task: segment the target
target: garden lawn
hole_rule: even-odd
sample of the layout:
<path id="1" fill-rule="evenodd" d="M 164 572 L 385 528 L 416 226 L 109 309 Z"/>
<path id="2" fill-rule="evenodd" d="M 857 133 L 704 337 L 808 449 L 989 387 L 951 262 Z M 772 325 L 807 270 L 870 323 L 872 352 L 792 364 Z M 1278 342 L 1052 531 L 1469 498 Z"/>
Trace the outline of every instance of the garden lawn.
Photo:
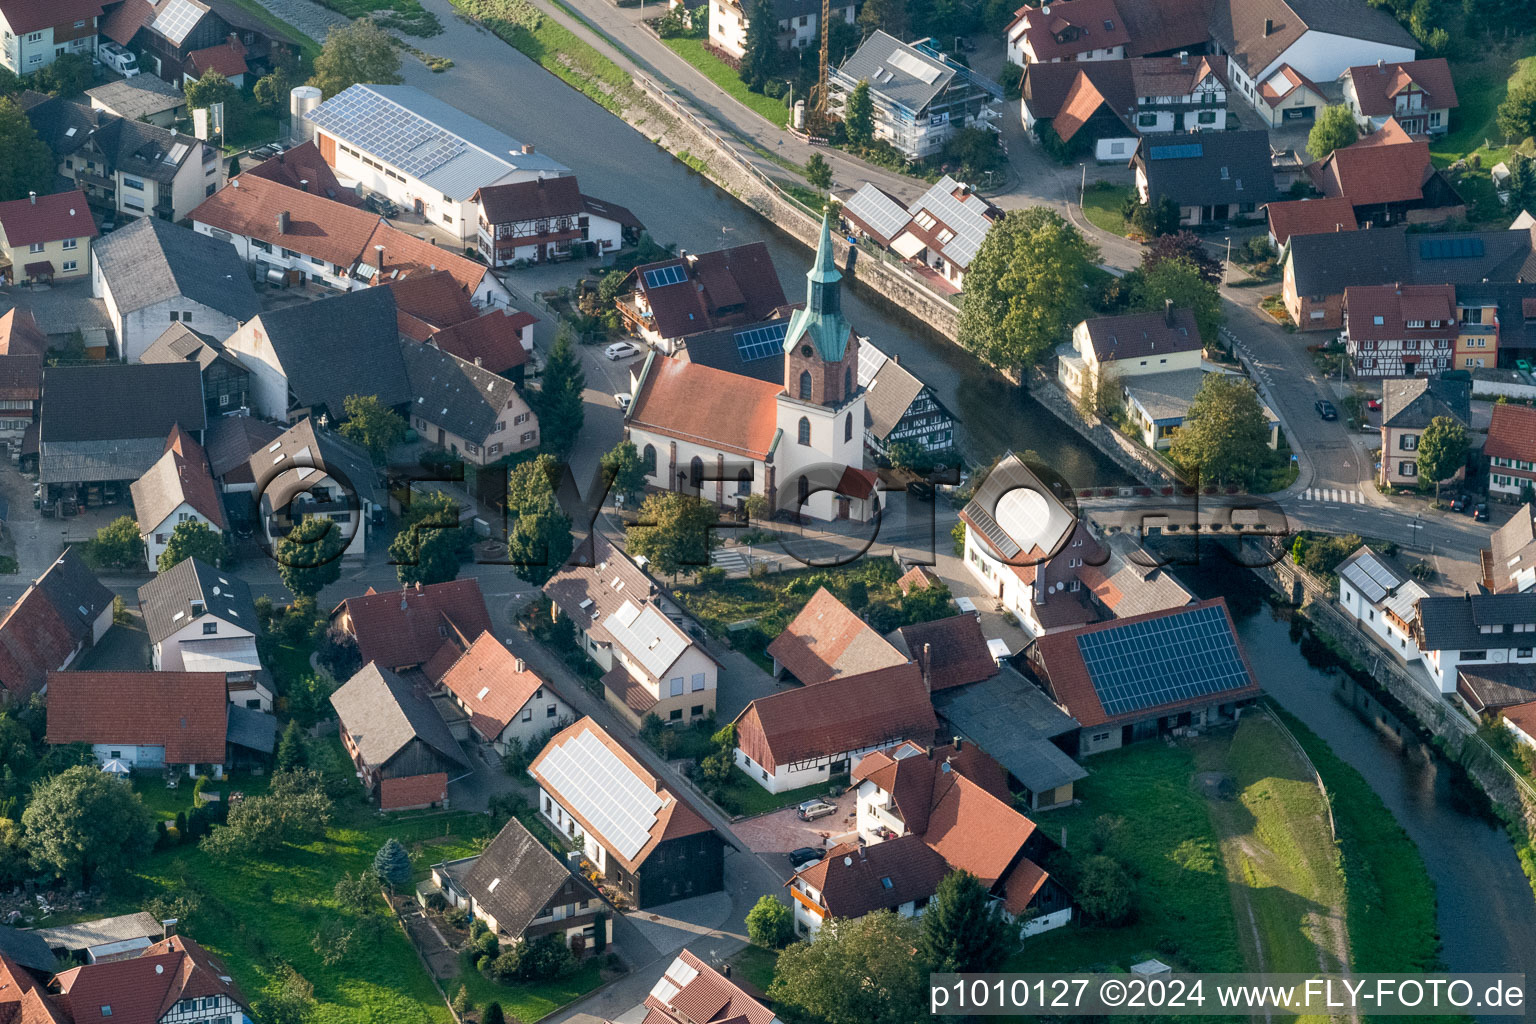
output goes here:
<path id="1" fill-rule="evenodd" d="M 783 127 L 788 120 L 789 110 L 782 101 L 748 89 L 736 70 L 706 47 L 703 40 L 685 37 L 662 40 L 670 48 L 735 99 L 776 126 Z"/>
<path id="2" fill-rule="evenodd" d="M 734 973 L 759 990 L 765 992 L 773 979 L 778 955 L 776 952 L 754 945 L 749 945 L 730 959 Z"/>
<path id="3" fill-rule="evenodd" d="M 1089 185 L 1083 193 L 1083 212 L 1090 222 L 1101 229 L 1122 237 L 1127 235 L 1127 225 L 1122 211 L 1126 200 L 1133 194 L 1131 189 L 1100 181 Z"/>
<path id="4" fill-rule="evenodd" d="M 847 776 L 835 776 L 828 780 L 813 785 L 775 794 L 768 791 L 754 781 L 738 767 L 732 766 L 731 783 L 720 802 L 723 809 L 734 815 L 753 817 L 783 808 L 794 806 L 814 798 L 826 797 L 829 792 L 840 788 L 835 780 L 841 778 L 846 786 Z"/>
<path id="5" fill-rule="evenodd" d="M 1124 819 L 1108 852 L 1123 862 L 1136 880 L 1135 921 L 1116 929 L 1078 922 L 1029 938 L 1004 967 L 1005 971 L 1121 970 L 1152 956 L 1171 961 L 1177 971 L 1236 972 L 1243 968 L 1227 883 L 1206 801 L 1191 786 L 1197 763 L 1188 743 L 1170 747 L 1158 742 L 1146 742 L 1095 756 L 1087 763 L 1092 775 L 1077 784 L 1078 805 L 1041 814 L 1039 824 L 1046 834 L 1058 841 L 1065 828 L 1068 852 L 1078 859 L 1091 855 L 1089 836 L 1094 819 L 1106 814 Z"/>
<path id="6" fill-rule="evenodd" d="M 601 953 L 584 959 L 576 971 L 566 978 L 508 986 L 489 980 L 469 963 L 469 951 L 461 957 L 462 969 L 460 977 L 444 983 L 451 997 L 459 983 L 463 985 L 471 1002 L 482 1010 L 490 1002 L 499 1002 L 508 1020 L 534 1022 L 591 992 L 601 984 Z"/>
<path id="7" fill-rule="evenodd" d="M 1495 153 L 1507 157 L 1508 149 L 1502 146 L 1503 138 L 1496 128 L 1496 109 L 1504 99 L 1511 84 L 1524 80 L 1536 80 L 1536 56 L 1520 56 L 1506 47 L 1488 48 L 1478 60 L 1453 62 L 1451 66 L 1459 105 L 1450 115 L 1451 130 L 1431 139 L 1431 152 L 1437 164 L 1446 165 L 1482 149 L 1484 170 L 1499 160 L 1488 158 Z"/>

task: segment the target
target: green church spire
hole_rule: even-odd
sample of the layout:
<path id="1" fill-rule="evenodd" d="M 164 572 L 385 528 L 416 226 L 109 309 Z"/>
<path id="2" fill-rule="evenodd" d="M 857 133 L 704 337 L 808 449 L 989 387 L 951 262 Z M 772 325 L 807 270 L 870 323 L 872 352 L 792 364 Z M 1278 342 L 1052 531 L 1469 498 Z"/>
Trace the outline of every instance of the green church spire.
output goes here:
<path id="1" fill-rule="evenodd" d="M 843 358 L 851 328 L 841 313 L 840 295 L 842 275 L 836 265 L 829 211 L 824 211 L 815 259 L 807 277 L 806 307 L 793 313 L 785 341 L 785 351 L 790 351 L 805 339 L 814 344 L 821 358 L 827 362 L 838 362 Z"/>

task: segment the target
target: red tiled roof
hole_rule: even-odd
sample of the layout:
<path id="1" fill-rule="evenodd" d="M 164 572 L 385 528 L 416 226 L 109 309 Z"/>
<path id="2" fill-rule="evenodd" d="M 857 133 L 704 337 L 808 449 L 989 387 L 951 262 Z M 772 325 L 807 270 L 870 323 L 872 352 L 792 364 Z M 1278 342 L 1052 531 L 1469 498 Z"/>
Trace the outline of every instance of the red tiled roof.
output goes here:
<path id="1" fill-rule="evenodd" d="M 48 339 L 38 325 L 32 311 L 14 308 L 0 316 L 0 355 L 29 355 L 44 356 L 48 348 Z"/>
<path id="2" fill-rule="evenodd" d="M 227 40 L 214 46 L 192 51 L 187 56 L 188 63 L 198 72 L 198 77 L 207 71 L 215 70 L 229 79 L 249 72 L 245 57 L 247 49 L 233 33 Z"/>
<path id="3" fill-rule="evenodd" d="M 102 4 L 96 0 L 5 0 L 0 9 L 11 32 L 20 35 L 47 29 L 57 25 L 68 25 L 78 20 L 95 18 L 102 14 Z"/>
<path id="4" fill-rule="evenodd" d="M 756 242 L 725 249 L 668 259 L 637 267 L 630 273 L 638 290 L 644 293 L 651 307 L 653 328 L 664 338 L 676 338 L 735 324 L 759 322 L 787 303 L 765 242 Z M 669 266 L 683 267 L 687 280 L 654 288 L 645 285 L 645 272 Z"/>
<path id="5" fill-rule="evenodd" d="M 359 256 L 372 264 L 377 257 L 376 246 L 382 245 L 386 248 L 383 254 L 386 277 L 441 270 L 447 271 L 463 287 L 472 294 L 484 280 L 489 271 L 484 265 L 468 259 L 448 249 L 439 247 L 380 220 Z"/>
<path id="6" fill-rule="evenodd" d="M 1282 247 L 1291 236 L 1357 230 L 1358 226 L 1352 202 L 1344 196 L 1337 197 L 1276 202 L 1268 204 L 1266 208 L 1271 232 Z"/>
<path id="7" fill-rule="evenodd" d="M 907 662 L 905 657 L 825 588 L 821 587 L 784 631 L 767 646 L 766 652 L 804 684 L 819 684 L 840 676 L 854 675 Z"/>
<path id="8" fill-rule="evenodd" d="M 845 919 L 856 918 L 881 909 L 895 909 L 906 903 L 933 896 L 938 884 L 950 869 L 944 858 L 917 835 L 910 833 L 897 838 L 867 846 L 847 842 L 828 850 L 822 860 L 802 870 L 797 876 L 821 894 L 822 905 L 830 916 Z"/>
<path id="9" fill-rule="evenodd" d="M 24 699 L 42 688 L 49 672 L 61 668 L 83 643 L 92 637 L 94 620 L 112 604 L 112 595 L 71 550 L 67 549 L 0 619 L 0 690 L 17 700 Z"/>
<path id="10" fill-rule="evenodd" d="M 242 177 L 254 176 L 278 183 L 293 189 L 299 189 L 354 207 L 363 208 L 363 200 L 352 190 L 341 185 L 330 166 L 326 164 L 313 142 L 306 142 L 252 167 L 242 170 Z"/>
<path id="11" fill-rule="evenodd" d="M 1198 351 L 1203 346 L 1198 327 L 1192 310 L 1180 308 L 1172 310 L 1171 321 L 1163 311 L 1135 313 L 1087 319 L 1086 331 L 1099 363 L 1105 363 L 1119 359 L 1139 359 L 1154 354 L 1166 355 L 1177 352 Z"/>
<path id="12" fill-rule="evenodd" d="M 897 584 L 904 597 L 914 589 L 924 589 L 941 581 L 927 566 L 916 565 L 897 580 Z"/>
<path id="13" fill-rule="evenodd" d="M 835 490 L 837 494 L 863 500 L 873 494 L 879 476 L 873 471 L 849 466 L 845 466 Z"/>
<path id="14" fill-rule="evenodd" d="M 780 765 L 809 758 L 861 750 L 911 738 L 926 743 L 938 727 L 930 697 L 917 665 L 905 663 L 777 693 L 753 701 L 736 719 L 738 746 L 748 757 L 770 772 Z"/>
<path id="15" fill-rule="evenodd" d="M 582 205 L 580 190 L 576 176 L 566 176 L 487 186 L 479 189 L 470 200 L 479 204 L 486 222 L 492 225 L 578 215 Z"/>
<path id="16" fill-rule="evenodd" d="M 1387 117 L 1395 114 L 1395 98 L 1413 82 L 1425 93 L 1424 110 L 1452 109 L 1460 106 L 1447 59 L 1436 57 L 1407 62 L 1349 67 L 1343 74 L 1352 80 L 1361 114 L 1372 117 Z"/>
<path id="17" fill-rule="evenodd" d="M 899 632 L 913 660 L 927 670 L 930 686 L 934 692 L 985 680 L 998 673 L 998 667 L 990 652 L 977 615 L 968 612 L 936 620 L 901 627 Z"/>
<path id="18" fill-rule="evenodd" d="M 35 401 L 40 398 L 43 360 L 41 355 L 0 355 L 0 400 L 13 401 Z"/>
<path id="19" fill-rule="evenodd" d="M 1349 337 L 1353 340 L 1398 340 L 1408 337 L 1428 338 L 1447 337 L 1453 338 L 1457 335 L 1455 289 L 1450 285 L 1382 285 L 1345 288 L 1345 302 Z M 1411 320 L 1428 323 L 1438 320 L 1443 326 L 1438 330 L 1432 327 L 1408 329 L 1405 324 Z M 1382 325 L 1374 323 L 1377 316 L 1383 320 Z"/>
<path id="20" fill-rule="evenodd" d="M 120 45 L 127 47 L 138 31 L 153 20 L 155 13 L 155 7 L 146 0 L 127 0 L 100 22 L 100 32 Z"/>
<path id="21" fill-rule="evenodd" d="M 935 779 L 933 804 L 929 813 L 924 838 L 952 868 L 969 871 L 989 888 L 1005 877 L 1035 830 L 1035 823 L 978 784 L 958 773 L 940 771 Z"/>
<path id="22" fill-rule="evenodd" d="M 724 976 L 686 949 L 682 949 L 664 974 L 677 988 L 669 1003 L 649 994 L 644 1003 L 658 1018 L 655 1024 L 665 1021 L 671 1024 L 772 1024 L 777 1019 L 774 1012 L 752 997 L 739 985 Z"/>
<path id="23" fill-rule="evenodd" d="M 434 331 L 456 325 L 479 315 L 469 296 L 450 273 L 441 270 L 387 281 L 386 286 L 393 292 L 402 332 L 417 341 L 426 341 Z"/>
<path id="24" fill-rule="evenodd" d="M 3 953 L 0 953 L 0 1024 L 69 1024 L 67 1013 L 54 1005 L 43 986 L 35 980 L 28 970 Z"/>
<path id="25" fill-rule="evenodd" d="M 400 590 L 366 594 L 344 600 L 332 613 L 332 621 L 339 621 L 356 638 L 363 663 L 374 661 L 394 671 L 427 664 L 449 642 L 464 650 L 483 633 L 493 628 L 478 582 L 472 578 Z"/>
<path id="26" fill-rule="evenodd" d="M 229 976 L 227 968 L 195 942 L 182 936 L 173 936 L 147 947 L 136 957 L 94 963 L 64 971 L 54 979 L 75 1024 L 156 1024 L 183 999 L 225 996 L 249 1013 L 245 998 Z"/>
<path id="27" fill-rule="evenodd" d="M 1528 736 L 1536 737 L 1536 702 L 1529 702 L 1501 709 L 1500 716 L 1518 728 Z"/>
<path id="28" fill-rule="evenodd" d="M 937 780 L 947 779 L 950 772 L 957 773 L 1000 800 L 1010 799 L 1006 772 L 996 761 L 974 744 L 964 744 L 958 749 L 952 744 L 926 748 L 921 744 L 909 741 L 897 746 L 865 755 L 853 769 L 851 778 L 856 783 L 868 780 L 891 795 L 909 831 L 921 834 L 929 830 L 929 818 L 936 800 L 945 794 L 948 786 L 937 786 Z"/>
<path id="29" fill-rule="evenodd" d="M 1304 86 L 1319 96 L 1323 96 L 1322 89 L 1287 63 L 1279 66 L 1274 74 L 1269 75 L 1260 86 L 1259 91 L 1262 98 L 1272 107 L 1282 102 L 1297 89 Z M 1284 78 L 1287 84 L 1283 91 L 1272 85 L 1276 76 Z"/>
<path id="30" fill-rule="evenodd" d="M 1513 459 L 1529 462 L 1536 462 L 1536 408 L 1511 403 L 1493 405 L 1491 418 L 1483 450 L 1484 456 Z"/>
<path id="31" fill-rule="evenodd" d="M 624 743 L 612 736 L 590 717 L 585 717 L 556 734 L 529 765 L 528 772 L 542 788 L 554 798 L 561 799 L 561 790 L 540 773 L 540 767 L 549 751 L 586 732 L 609 749 L 642 786 L 662 795 L 666 801 L 658 811 L 646 842 L 632 858 L 624 858 L 611 848 L 601 829 L 597 828 L 571 807 L 568 798 L 561 801 L 567 812 L 578 821 L 588 835 L 602 842 L 610 857 L 630 871 L 636 870 L 664 840 L 713 831 L 713 827 L 686 801 L 652 774 Z M 613 799 L 623 799 L 617 793 Z"/>
<path id="32" fill-rule="evenodd" d="M 527 363 L 529 356 L 521 341 L 522 328 L 538 319 L 530 314 L 497 309 L 431 333 L 427 342 L 468 362 L 474 363 L 493 373 L 503 374 Z"/>
<path id="33" fill-rule="evenodd" d="M 65 671 L 47 674 L 48 743 L 120 743 L 164 747 L 168 765 L 224 763 L 227 720 L 225 674 L 192 672 Z"/>
<path id="34" fill-rule="evenodd" d="M 348 269 L 366 253 L 371 262 L 373 255 L 367 244 L 381 219 L 375 214 L 258 176 L 240 175 L 193 210 L 191 220 L 248 237 L 253 237 Z M 287 212 L 287 230 L 279 230 L 279 215 Z"/>
<path id="35" fill-rule="evenodd" d="M 1015 35 L 1014 28 L 1019 22 L 1028 19 L 1024 35 L 1037 61 L 1047 62 L 1081 52 L 1126 45 L 1131 39 L 1114 0 L 1064 0 L 1036 8 L 1021 8 L 1007 32 L 1010 38 Z M 1056 37 L 1069 27 L 1076 27 L 1082 31 L 1075 39 L 1060 43 Z"/>
<path id="36" fill-rule="evenodd" d="M 380 809 L 384 811 L 421 807 L 443 802 L 446 798 L 447 773 L 438 772 L 430 774 L 381 778 L 379 784 Z"/>
<path id="37" fill-rule="evenodd" d="M 648 358 L 648 364 L 628 417 L 630 426 L 666 436 L 704 444 L 725 452 L 757 460 L 765 459 L 777 434 L 777 400 L 783 385 L 749 378 L 731 372 L 654 354 Z"/>
<path id="38" fill-rule="evenodd" d="M 648 688 L 635 679 L 621 664 L 617 664 L 602 676 L 601 681 L 610 698 L 618 701 L 635 713 L 637 717 L 643 718 L 659 701 Z"/>
<path id="39" fill-rule="evenodd" d="M 481 634 L 470 647 L 440 679 L 441 685 L 456 695 L 469 712 L 472 726 L 487 742 L 495 741 L 538 690 L 549 685 L 487 631 Z"/>
<path id="40" fill-rule="evenodd" d="M 130 489 L 142 537 L 152 534 L 184 501 L 221 531 L 225 528 L 222 499 L 203 448 L 177 425 L 172 427 L 162 456 Z"/>
<path id="41" fill-rule="evenodd" d="M 13 248 L 73 238 L 92 239 L 98 234 L 83 192 L 78 190 L 21 199 L 0 203 L 0 228 L 8 245 Z"/>
<path id="42" fill-rule="evenodd" d="M 1411 201 L 1422 198 L 1424 184 L 1435 171 L 1430 160 L 1428 140 L 1411 138 L 1394 118 L 1380 129 L 1349 146 L 1337 149 L 1324 160 L 1307 166 L 1308 173 L 1316 187 L 1327 197 L 1344 196 L 1355 206 Z"/>

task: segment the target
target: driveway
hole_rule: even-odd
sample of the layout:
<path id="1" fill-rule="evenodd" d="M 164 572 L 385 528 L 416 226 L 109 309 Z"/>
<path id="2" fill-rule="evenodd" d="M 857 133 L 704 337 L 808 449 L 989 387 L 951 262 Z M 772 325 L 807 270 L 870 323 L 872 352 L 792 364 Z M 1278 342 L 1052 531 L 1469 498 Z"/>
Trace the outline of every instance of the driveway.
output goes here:
<path id="1" fill-rule="evenodd" d="M 787 855 L 790 851 L 804 847 L 824 848 L 854 831 L 856 793 L 850 790 L 829 801 L 838 807 L 838 813 L 809 822 L 801 821 L 794 806 L 735 823 L 733 827 L 737 837 L 770 866 L 783 871 L 786 877 L 792 872 Z"/>

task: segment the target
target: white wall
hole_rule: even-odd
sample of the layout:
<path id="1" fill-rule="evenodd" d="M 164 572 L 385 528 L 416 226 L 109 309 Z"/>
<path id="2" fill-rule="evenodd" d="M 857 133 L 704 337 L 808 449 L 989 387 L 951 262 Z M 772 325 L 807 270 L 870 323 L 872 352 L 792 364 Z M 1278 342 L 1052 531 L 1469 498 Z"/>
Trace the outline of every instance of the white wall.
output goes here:
<path id="1" fill-rule="evenodd" d="M 248 392 L 253 414 L 286 423 L 288 419 L 289 395 L 287 379 L 261 325 L 260 318 L 248 322 L 228 337 L 225 342 L 226 347 L 237 354 L 251 371 Z"/>
<path id="2" fill-rule="evenodd" d="M 148 568 L 153 572 L 158 572 L 158 558 L 164 551 L 175 526 L 182 522 L 199 522 L 204 524 L 216 534 L 223 533 L 219 528 L 189 504 L 184 501 L 159 524 L 147 529 L 145 524 L 140 524 L 141 534 L 145 543 Z"/>
<path id="3" fill-rule="evenodd" d="M 204 614 L 192 619 L 185 625 L 154 646 L 153 666 L 156 671 L 185 671 L 180 645 L 184 641 L 196 641 L 215 636 L 222 639 L 248 637 L 254 641 L 254 631 L 236 625 L 228 620 L 212 615 Z M 205 633 L 203 627 L 205 623 L 214 623 L 217 627 L 216 633 L 211 634 Z"/>
<path id="4" fill-rule="evenodd" d="M 1376 636 L 1379 642 L 1401 658 L 1410 662 L 1418 658 L 1418 650 L 1415 640 L 1391 624 L 1384 609 L 1378 608 L 1365 599 L 1347 579 L 1339 577 L 1339 603 L 1344 612 Z"/>
<path id="5" fill-rule="evenodd" d="M 39 32 L 17 35 L 12 32 L 9 24 L 0 12 L 0 64 L 18 74 L 29 74 L 49 65 L 55 60 L 56 45 L 64 46 L 67 52 L 94 57 L 98 37 L 94 32 L 60 44 L 53 43 L 53 27 L 44 28 Z"/>
<path id="6" fill-rule="evenodd" d="M 1373 65 L 1379 60 L 1394 63 L 1414 60 L 1416 55 L 1413 49 L 1313 30 L 1309 30 L 1276 58 L 1256 78 L 1257 82 L 1263 83 L 1281 63 L 1287 63 L 1302 75 L 1318 83 L 1336 80 L 1348 67 Z"/>
<path id="7" fill-rule="evenodd" d="M 552 688 L 546 685 L 520 709 L 518 713 L 491 745 L 499 754 L 505 754 L 508 741 L 515 739 L 524 744 L 541 736 L 560 721 L 574 722 L 577 716 L 575 710 L 557 695 Z M 457 701 L 461 707 L 466 707 L 462 701 Z"/>
<path id="8" fill-rule="evenodd" d="M 115 757 L 134 768 L 159 769 L 165 765 L 165 751 L 163 746 L 144 746 L 129 744 L 98 743 L 92 745 L 92 749 L 99 763 L 104 764 Z"/>

